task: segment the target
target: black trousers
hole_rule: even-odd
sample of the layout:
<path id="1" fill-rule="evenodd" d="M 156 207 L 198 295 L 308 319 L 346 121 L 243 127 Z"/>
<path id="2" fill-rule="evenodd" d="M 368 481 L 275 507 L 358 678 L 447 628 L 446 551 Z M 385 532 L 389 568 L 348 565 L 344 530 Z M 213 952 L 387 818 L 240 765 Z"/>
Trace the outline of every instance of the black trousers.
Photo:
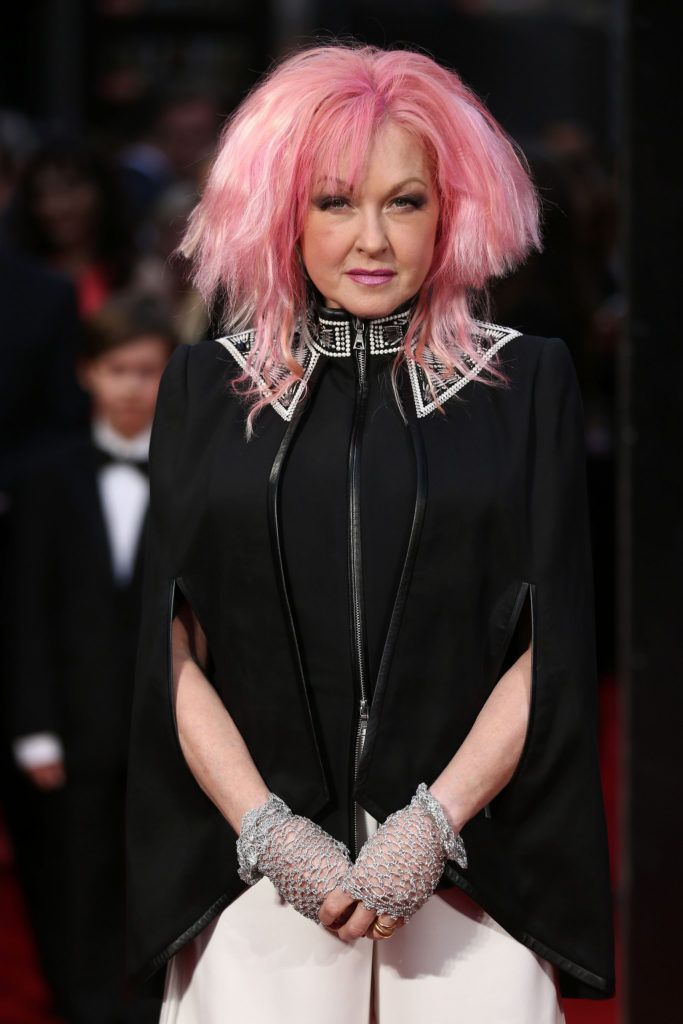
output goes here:
<path id="1" fill-rule="evenodd" d="M 157 1024 L 160 1008 L 160 992 L 143 997 L 132 992 L 126 984 L 124 939 L 125 909 L 124 838 L 125 780 L 121 775 L 72 777 L 62 789 L 48 793 L 37 792 L 27 780 L 22 786 L 23 808 L 15 843 L 22 886 L 46 978 L 54 991 L 56 1009 L 68 1024 Z"/>

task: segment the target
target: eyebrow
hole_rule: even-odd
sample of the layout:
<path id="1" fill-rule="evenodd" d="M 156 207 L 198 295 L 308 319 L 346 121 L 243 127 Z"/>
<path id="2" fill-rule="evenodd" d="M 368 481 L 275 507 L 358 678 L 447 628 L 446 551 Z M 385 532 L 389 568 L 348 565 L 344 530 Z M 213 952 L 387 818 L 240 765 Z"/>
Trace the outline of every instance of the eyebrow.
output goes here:
<path id="1" fill-rule="evenodd" d="M 394 186 L 387 190 L 387 194 L 398 191 L 407 185 L 412 182 L 422 184 L 426 189 L 427 185 L 421 178 L 412 176 L 405 179 Z M 350 190 L 349 184 L 342 179 L 335 177 L 329 177 L 322 180 L 316 184 L 316 188 L 321 187 L 331 182 L 346 189 Z"/>

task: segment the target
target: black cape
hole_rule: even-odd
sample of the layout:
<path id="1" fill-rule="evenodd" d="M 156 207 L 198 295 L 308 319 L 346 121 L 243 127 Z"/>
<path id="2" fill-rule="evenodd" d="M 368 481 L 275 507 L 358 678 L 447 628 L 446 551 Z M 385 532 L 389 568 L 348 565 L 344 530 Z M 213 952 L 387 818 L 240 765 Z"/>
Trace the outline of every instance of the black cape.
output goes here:
<path id="1" fill-rule="evenodd" d="M 131 977 L 146 980 L 245 888 L 236 871 L 235 833 L 194 780 L 180 750 L 171 702 L 170 625 L 179 600 L 189 600 L 209 640 L 208 676 L 237 725 L 268 787 L 352 848 L 356 804 L 380 820 L 407 803 L 421 780 L 431 784 L 461 744 L 504 668 L 532 639 L 532 711 L 521 759 L 508 785 L 461 830 L 470 857 L 467 870 L 449 861 L 439 886 L 458 884 L 518 940 L 558 966 L 562 995 L 601 999 L 614 993 L 611 893 L 597 745 L 597 692 L 592 571 L 587 506 L 582 402 L 571 356 L 563 340 L 528 336 L 497 325 L 481 325 L 482 366 L 495 352 L 511 383 L 503 389 L 485 385 L 479 364 L 439 388 L 445 416 L 437 412 L 423 372 L 412 360 L 401 367 L 398 395 L 391 388 L 392 337 L 366 322 L 366 393 L 360 409 L 356 354 L 347 343 L 351 320 L 340 310 L 338 330 L 296 341 L 308 391 L 295 387 L 256 419 L 256 437 L 244 441 L 245 404 L 228 386 L 243 368 L 253 336 L 249 332 L 176 350 L 161 381 L 151 444 L 151 504 L 129 765 L 128 848 L 128 955 Z M 348 556 L 361 538 L 365 627 L 364 665 L 371 706 L 363 757 L 353 763 L 359 698 Z M 348 530 L 352 489 L 360 504 L 361 533 Z M 351 444 L 355 447 L 355 484 L 349 476 Z"/>

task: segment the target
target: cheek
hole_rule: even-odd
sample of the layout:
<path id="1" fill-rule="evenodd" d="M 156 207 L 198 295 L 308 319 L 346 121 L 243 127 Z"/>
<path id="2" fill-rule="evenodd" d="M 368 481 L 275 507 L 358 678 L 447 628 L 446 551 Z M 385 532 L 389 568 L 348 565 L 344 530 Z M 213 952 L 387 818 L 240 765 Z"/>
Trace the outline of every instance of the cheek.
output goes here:
<path id="1" fill-rule="evenodd" d="M 102 392 L 108 400 L 115 400 L 124 389 L 124 382 L 121 377 L 113 375 L 102 381 Z"/>
<path id="2" fill-rule="evenodd" d="M 143 390 L 144 392 L 144 396 L 148 403 L 154 404 L 157 396 L 159 383 L 158 379 L 154 379 L 145 381 Z"/>
<path id="3" fill-rule="evenodd" d="M 313 223 L 304 233 L 302 237 L 302 253 L 305 261 L 312 264 L 320 270 L 333 268 L 343 260 L 346 254 L 348 247 L 344 231 L 341 225 L 328 225 L 324 227 Z"/>
<path id="4" fill-rule="evenodd" d="M 435 226 L 430 224 L 422 226 L 419 232 L 411 231 L 402 238 L 401 251 L 402 262 L 416 273 L 426 274 L 432 262 L 435 245 Z"/>

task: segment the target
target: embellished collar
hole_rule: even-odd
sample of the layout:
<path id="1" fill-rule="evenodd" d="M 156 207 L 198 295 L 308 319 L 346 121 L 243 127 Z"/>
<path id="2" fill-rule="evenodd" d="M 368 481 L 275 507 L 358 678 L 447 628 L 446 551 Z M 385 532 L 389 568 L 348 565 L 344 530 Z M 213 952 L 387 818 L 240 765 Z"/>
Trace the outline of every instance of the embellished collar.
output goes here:
<path id="1" fill-rule="evenodd" d="M 402 346 L 417 300 L 416 295 L 402 304 L 389 314 L 381 317 L 360 318 L 343 309 L 326 307 L 314 301 L 310 303 L 304 322 L 308 342 L 317 352 L 332 358 L 350 357 L 354 349 L 363 347 L 363 338 L 369 338 L 369 355 L 374 356 L 398 352 Z"/>
<path id="2" fill-rule="evenodd" d="M 271 399 L 271 407 L 285 421 L 291 420 L 316 365 L 323 355 L 331 358 L 351 355 L 358 331 L 357 318 L 343 310 L 318 307 L 317 322 L 309 323 L 310 314 L 304 320 L 301 332 L 296 335 L 293 353 L 302 368 L 302 375 L 277 399 Z M 466 357 L 467 371 L 447 376 L 443 365 L 429 347 L 425 346 L 423 356 L 430 369 L 437 377 L 435 388 L 437 399 L 443 404 L 479 375 L 496 352 L 514 338 L 521 336 L 521 332 L 509 327 L 476 320 L 475 324 L 479 339 L 476 346 L 476 358 Z M 369 326 L 370 353 L 376 355 L 399 351 L 412 313 L 412 300 L 387 316 L 359 322 Z M 423 418 L 434 412 L 437 406 L 425 369 L 411 355 L 406 360 L 417 417 Z M 242 369 L 250 372 L 249 359 L 255 332 L 251 329 L 216 339 L 230 354 Z M 256 381 L 263 392 L 272 395 L 266 381 L 261 377 Z"/>

